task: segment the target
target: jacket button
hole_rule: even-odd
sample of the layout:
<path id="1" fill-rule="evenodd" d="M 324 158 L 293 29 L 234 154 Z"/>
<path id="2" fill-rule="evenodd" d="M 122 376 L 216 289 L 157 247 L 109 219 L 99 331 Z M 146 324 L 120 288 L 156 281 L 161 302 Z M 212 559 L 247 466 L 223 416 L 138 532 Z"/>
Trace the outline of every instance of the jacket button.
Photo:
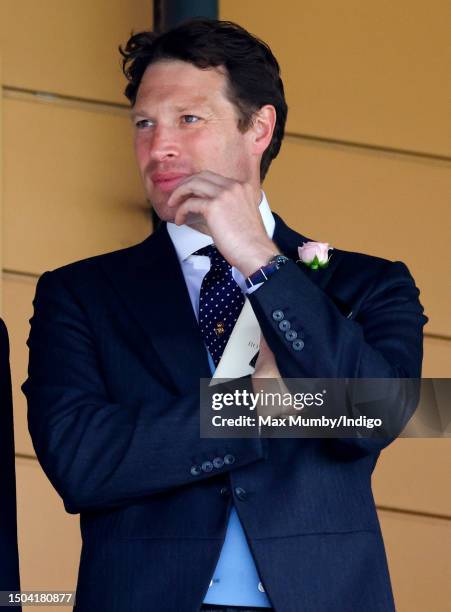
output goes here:
<path id="1" fill-rule="evenodd" d="M 220 491 L 220 495 L 223 497 L 229 497 L 230 495 L 230 491 L 228 487 L 224 486 L 225 487 L 222 487 Z"/>
<path id="2" fill-rule="evenodd" d="M 283 318 L 284 320 L 284 314 L 282 310 L 274 310 L 272 314 L 272 318 L 276 321 L 281 321 Z"/>
<path id="3" fill-rule="evenodd" d="M 242 501 L 246 500 L 247 494 L 246 490 L 241 487 L 236 487 L 235 490 L 235 494 L 238 499 Z"/>
<path id="4" fill-rule="evenodd" d="M 298 335 L 296 331 L 291 329 L 285 333 L 285 336 L 286 340 L 291 341 L 295 340 L 296 339 Z"/>
<path id="5" fill-rule="evenodd" d="M 203 462 L 201 467 L 202 471 L 207 472 L 211 472 L 213 469 L 213 463 L 210 461 L 206 461 L 204 462 Z"/>
<path id="6" fill-rule="evenodd" d="M 198 465 L 193 465 L 190 470 L 191 475 L 196 476 L 197 476 L 202 473 L 200 472 L 202 471 L 200 466 Z"/>
<path id="7" fill-rule="evenodd" d="M 285 319 L 281 321 L 278 326 L 281 331 L 286 332 L 291 329 L 291 322 Z"/>
<path id="8" fill-rule="evenodd" d="M 292 346 L 293 350 L 297 351 L 301 351 L 304 347 L 304 343 L 303 340 L 297 339 L 292 344 Z"/>
<path id="9" fill-rule="evenodd" d="M 224 460 L 220 457 L 215 457 L 213 460 L 213 466 L 218 469 L 224 466 Z"/>
<path id="10" fill-rule="evenodd" d="M 235 461 L 235 457 L 231 454 L 226 454 L 224 457 L 224 463 L 227 465 L 232 465 Z"/>

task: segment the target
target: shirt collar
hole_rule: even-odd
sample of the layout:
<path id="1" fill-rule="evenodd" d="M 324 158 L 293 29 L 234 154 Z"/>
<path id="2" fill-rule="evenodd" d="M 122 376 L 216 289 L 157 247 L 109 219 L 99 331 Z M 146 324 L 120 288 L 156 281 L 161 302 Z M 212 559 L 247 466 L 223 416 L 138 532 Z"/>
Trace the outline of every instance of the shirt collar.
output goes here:
<path id="1" fill-rule="evenodd" d="M 167 222 L 167 231 L 172 241 L 180 263 L 188 258 L 188 257 L 201 248 L 214 243 L 212 237 L 184 224 L 179 226 L 171 222 Z M 275 227 L 275 220 L 268 203 L 265 193 L 261 189 L 261 200 L 259 205 L 259 209 L 265 229 L 270 239 L 272 239 Z"/>

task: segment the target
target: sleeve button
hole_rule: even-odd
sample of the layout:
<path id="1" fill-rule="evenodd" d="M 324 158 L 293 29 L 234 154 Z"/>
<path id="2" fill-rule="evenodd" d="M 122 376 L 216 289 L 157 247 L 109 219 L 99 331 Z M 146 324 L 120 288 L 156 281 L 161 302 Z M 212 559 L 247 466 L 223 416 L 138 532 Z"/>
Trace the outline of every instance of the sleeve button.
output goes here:
<path id="1" fill-rule="evenodd" d="M 301 351 L 304 347 L 304 343 L 303 340 L 297 339 L 292 343 L 292 346 L 293 350 L 297 351 Z"/>
<path id="2" fill-rule="evenodd" d="M 220 457 L 215 457 L 213 460 L 213 466 L 218 469 L 224 466 L 224 460 Z"/>
<path id="3" fill-rule="evenodd" d="M 197 476 L 202 473 L 200 472 L 202 471 L 200 466 L 198 465 L 193 465 L 190 470 L 191 475 L 196 476 Z"/>
<path id="4" fill-rule="evenodd" d="M 279 310 L 275 310 L 274 312 L 273 310 L 272 317 L 273 319 L 278 322 L 284 319 L 284 315 L 283 311 Z"/>
<path id="5" fill-rule="evenodd" d="M 204 462 L 203 462 L 201 467 L 202 471 L 207 472 L 211 472 L 213 469 L 213 463 L 210 461 L 206 461 Z"/>
<path id="6" fill-rule="evenodd" d="M 286 332 L 291 329 L 291 322 L 286 319 L 285 319 L 281 321 L 278 326 L 281 331 Z"/>
<path id="7" fill-rule="evenodd" d="M 232 465 L 234 462 L 235 464 L 235 457 L 231 454 L 226 454 L 224 457 L 224 463 L 227 465 Z"/>
<path id="8" fill-rule="evenodd" d="M 285 336 L 286 340 L 290 341 L 290 342 L 296 339 L 298 335 L 296 331 L 291 329 L 285 333 Z"/>

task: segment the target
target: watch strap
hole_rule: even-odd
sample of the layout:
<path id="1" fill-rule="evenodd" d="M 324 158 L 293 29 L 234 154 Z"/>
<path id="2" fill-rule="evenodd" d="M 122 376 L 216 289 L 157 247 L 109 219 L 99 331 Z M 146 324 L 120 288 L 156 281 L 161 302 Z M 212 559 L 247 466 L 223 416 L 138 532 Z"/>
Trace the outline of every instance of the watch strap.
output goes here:
<path id="1" fill-rule="evenodd" d="M 267 264 L 258 269 L 258 270 L 250 275 L 245 279 L 246 285 L 249 289 L 254 286 L 267 280 L 276 271 L 289 260 L 283 255 L 279 254 L 275 254 L 268 260 Z"/>

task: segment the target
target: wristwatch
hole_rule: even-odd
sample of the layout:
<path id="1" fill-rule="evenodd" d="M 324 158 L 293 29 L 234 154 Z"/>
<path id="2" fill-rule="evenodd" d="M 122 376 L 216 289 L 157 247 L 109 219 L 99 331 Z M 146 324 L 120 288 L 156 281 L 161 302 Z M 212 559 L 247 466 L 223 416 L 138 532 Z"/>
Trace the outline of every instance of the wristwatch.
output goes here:
<path id="1" fill-rule="evenodd" d="M 278 254 L 274 254 L 268 261 L 264 266 L 260 268 L 255 272 L 248 276 L 245 280 L 246 286 L 250 288 L 257 284 L 264 282 L 266 280 L 276 271 L 290 259 L 284 255 Z"/>

